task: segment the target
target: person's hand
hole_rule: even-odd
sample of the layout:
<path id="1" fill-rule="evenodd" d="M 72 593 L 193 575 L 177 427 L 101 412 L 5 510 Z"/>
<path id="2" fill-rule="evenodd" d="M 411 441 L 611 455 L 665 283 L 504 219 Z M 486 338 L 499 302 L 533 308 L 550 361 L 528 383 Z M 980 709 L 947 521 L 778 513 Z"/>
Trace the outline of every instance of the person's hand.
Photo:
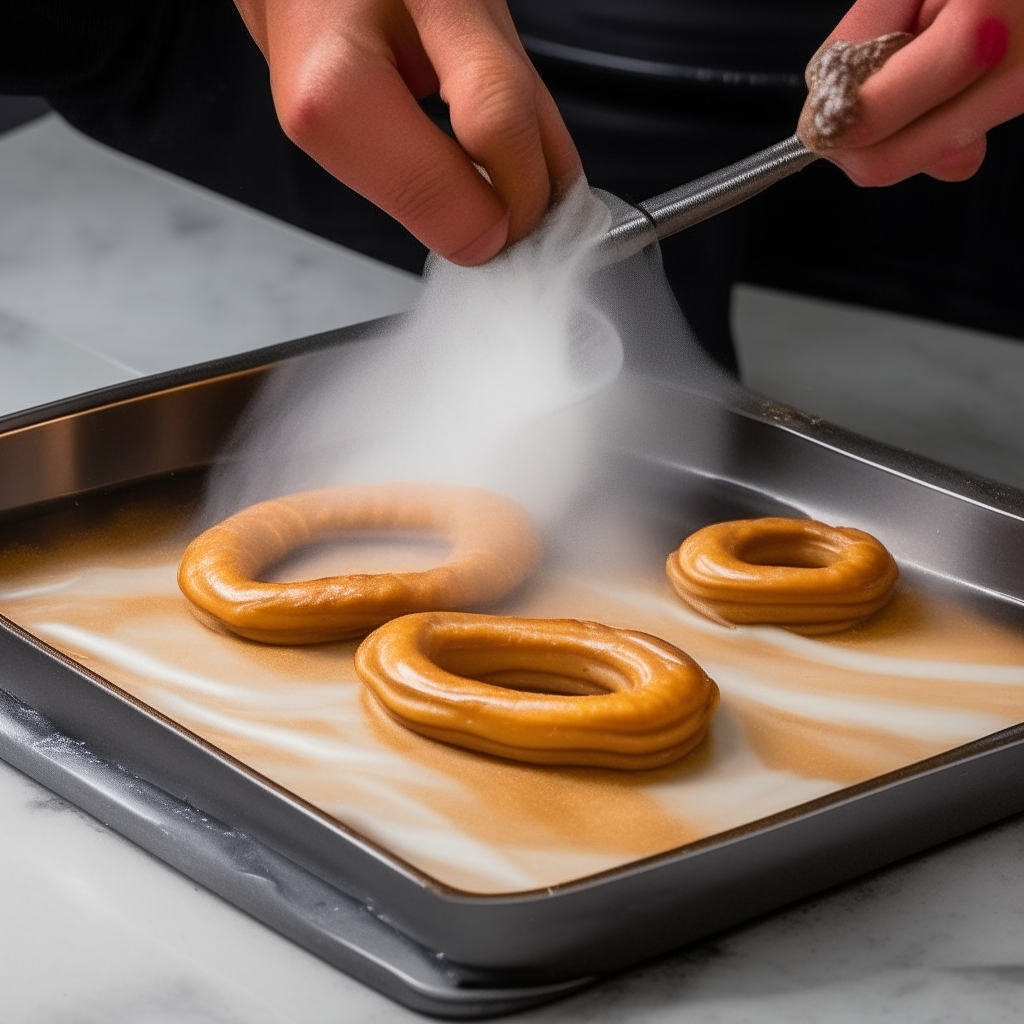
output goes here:
<path id="1" fill-rule="evenodd" d="M 551 201 L 582 173 L 577 152 L 554 103 L 523 50 L 504 0 L 235 0 L 238 9 L 267 60 L 277 115 L 286 134 L 330 173 L 396 218 L 428 247 L 455 263 L 479 265 L 533 229 Z M 449 109 L 456 142 L 433 124 L 416 101 L 439 90 Z"/>
<path id="2" fill-rule="evenodd" d="M 987 130 L 1024 112 L 1024 0 L 858 0 L 826 41 L 843 40 L 859 42 L 894 32 L 911 32 L 915 37 L 861 86 L 858 116 L 851 126 L 824 155 L 841 167 L 857 184 L 873 186 L 889 185 L 921 172 L 946 181 L 961 181 L 976 173 L 985 156 Z"/>

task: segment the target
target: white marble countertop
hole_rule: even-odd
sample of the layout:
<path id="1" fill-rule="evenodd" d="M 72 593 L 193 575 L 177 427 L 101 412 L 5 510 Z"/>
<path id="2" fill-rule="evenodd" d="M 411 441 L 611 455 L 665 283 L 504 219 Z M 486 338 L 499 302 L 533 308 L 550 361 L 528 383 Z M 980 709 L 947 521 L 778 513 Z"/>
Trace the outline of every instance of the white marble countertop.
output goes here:
<path id="1" fill-rule="evenodd" d="M 404 308 L 416 295 L 416 279 L 272 221 L 95 146 L 51 118 L 0 138 L 0 414 L 119 380 L 279 341 Z M 206 891 L 0 762 L 0 983 L 0 1016 L 12 1024 L 141 1024 L 205 1022 L 392 1022 L 420 1019 L 336 971 Z M 1016 819 L 614 979 L 576 997 L 519 1016 L 533 1022 L 715 1022 L 982 1022 L 1017 1021 L 1024 1013 L 1024 821 Z"/>
<path id="2" fill-rule="evenodd" d="M 99 146 L 50 116 L 0 137 L 0 401 L 1 414 L 130 378 L 209 360 L 388 314 L 409 307 L 419 291 L 419 278 L 324 241 Z"/>

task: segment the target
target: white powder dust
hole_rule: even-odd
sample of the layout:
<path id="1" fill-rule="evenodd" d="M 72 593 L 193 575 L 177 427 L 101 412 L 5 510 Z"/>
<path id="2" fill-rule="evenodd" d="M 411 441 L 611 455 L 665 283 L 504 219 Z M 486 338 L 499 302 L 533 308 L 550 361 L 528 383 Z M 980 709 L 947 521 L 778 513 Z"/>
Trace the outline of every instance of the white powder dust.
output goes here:
<path id="1" fill-rule="evenodd" d="M 245 418 L 225 460 L 212 477 L 206 517 L 213 520 L 267 497 L 342 483 L 412 480 L 483 486 L 518 499 L 543 523 L 556 516 L 587 469 L 589 457 L 586 399 L 604 389 L 618 374 L 623 356 L 618 330 L 587 296 L 589 268 L 611 220 L 607 208 L 580 181 L 531 236 L 480 268 L 463 268 L 431 256 L 420 301 L 396 334 L 351 345 L 286 366 L 263 392 Z"/>
<path id="2" fill-rule="evenodd" d="M 863 42 L 837 40 L 819 50 L 807 65 L 805 76 L 809 91 L 796 133 L 805 146 L 816 151 L 824 151 L 839 145 L 843 136 L 856 120 L 860 109 L 860 86 L 883 66 L 890 57 L 914 38 L 910 33 L 896 32 Z"/>

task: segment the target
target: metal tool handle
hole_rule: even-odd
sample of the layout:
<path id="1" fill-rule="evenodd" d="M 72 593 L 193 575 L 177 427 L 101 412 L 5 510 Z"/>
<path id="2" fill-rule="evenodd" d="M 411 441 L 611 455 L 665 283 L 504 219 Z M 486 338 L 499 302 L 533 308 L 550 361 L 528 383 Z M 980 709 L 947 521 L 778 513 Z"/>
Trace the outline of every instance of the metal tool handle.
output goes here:
<path id="1" fill-rule="evenodd" d="M 743 202 L 778 181 L 798 171 L 819 158 L 818 154 L 807 149 L 796 135 L 734 164 L 632 206 L 623 203 L 613 210 L 613 223 L 608 233 L 608 262 L 624 259 L 638 252 L 656 239 L 662 239 L 711 217 Z"/>

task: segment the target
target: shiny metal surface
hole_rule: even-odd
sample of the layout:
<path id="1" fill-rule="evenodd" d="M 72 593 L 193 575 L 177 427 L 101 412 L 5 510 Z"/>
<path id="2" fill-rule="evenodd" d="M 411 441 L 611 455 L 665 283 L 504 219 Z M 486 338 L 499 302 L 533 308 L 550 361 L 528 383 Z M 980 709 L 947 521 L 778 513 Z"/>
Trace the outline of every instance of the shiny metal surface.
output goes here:
<path id="1" fill-rule="evenodd" d="M 632 378 L 620 382 L 625 400 L 611 408 L 605 425 L 609 438 L 632 457 L 733 481 L 827 522 L 840 521 L 886 538 L 886 544 L 902 564 L 914 565 L 946 581 L 1017 604 L 1024 604 L 1024 492 L 972 476 L 926 458 L 873 441 L 738 387 L 729 394 L 728 408 L 717 399 L 693 394 L 671 382 Z"/>
<path id="2" fill-rule="evenodd" d="M 805 148 L 795 134 L 787 139 L 725 168 L 640 203 L 639 208 L 654 222 L 657 238 L 664 238 L 739 204 L 780 180 L 802 169 L 818 159 L 819 155 Z"/>
<path id="3" fill-rule="evenodd" d="M 217 453 L 242 410 L 268 372 L 263 366 L 162 390 L 49 419 L 0 433 L 0 512 L 81 493 L 129 480 L 208 465 Z"/>
<path id="4" fill-rule="evenodd" d="M 536 996 L 542 986 L 614 970 L 696 939 L 1024 809 L 1024 790 L 1004 783 L 1024 770 L 1024 728 L 1020 726 L 739 829 L 598 876 L 540 891 L 482 897 L 445 887 L 216 749 L 4 619 L 0 621 L 0 687 L 47 719 L 47 728 L 87 747 L 93 757 L 158 790 L 157 798 L 201 809 L 226 834 L 243 835 L 315 882 L 384 917 L 399 940 L 462 964 L 456 987 L 527 988 Z M 691 492 L 716 481 L 733 482 L 772 514 L 778 503 L 885 534 L 898 558 L 924 572 L 1016 607 L 1024 603 L 1024 494 L 874 443 L 738 388 L 722 395 L 700 394 L 650 374 L 624 377 L 603 418 L 605 443 L 648 472 Z M 274 364 L 224 366 L 207 378 L 135 394 L 0 431 L 4 505 L 11 514 L 32 514 L 26 505 L 200 465 L 217 451 L 256 385 Z M 251 888 L 232 882 L 238 865 L 203 867 L 197 853 L 193 877 L 326 956 L 295 917 L 313 913 L 297 896 L 287 927 L 270 918 Z M 153 843 L 153 813 L 119 817 L 122 832 L 176 865 L 201 847 L 184 831 Z M 468 1004 L 440 991 L 430 1012 L 466 1017 Z M 391 966 L 365 980 L 385 991 L 402 972 L 385 950 L 378 953 Z M 90 773 L 77 768 L 69 798 L 86 804 L 98 798 L 81 790 Z M 401 981 L 397 997 L 415 1006 L 417 983 Z M 5 760 L 29 756 L 4 742 Z M 359 975 L 359 954 L 341 966 Z M 334 344 L 356 337 L 355 331 L 334 334 Z M 100 769 L 95 786 L 110 787 Z M 474 1015 L 491 1013 L 479 1000 Z M 26 452 L 39 454 L 37 471 Z"/>
<path id="5" fill-rule="evenodd" d="M 632 206 L 619 200 L 620 206 L 613 210 L 613 223 L 608 233 L 607 258 L 609 262 L 627 258 L 657 239 L 663 239 L 738 205 L 775 183 L 802 169 L 820 157 L 807 149 L 795 135 L 738 162 Z"/>
<path id="6" fill-rule="evenodd" d="M 0 515 L 39 503 L 143 478 L 209 465 L 224 443 L 249 400 L 272 369 L 282 361 L 330 349 L 339 344 L 381 337 L 401 326 L 402 313 L 208 362 L 129 381 L 0 418 Z"/>
<path id="7" fill-rule="evenodd" d="M 0 689 L 0 754 L 7 762 L 124 835 L 159 858 L 349 974 L 413 1009 L 457 1019 L 475 1019 L 510 1013 L 575 992 L 596 979 L 587 978 L 538 986 L 494 987 L 478 974 L 459 969 L 405 938 L 357 902 L 243 832 L 223 824 L 150 783 L 99 757 L 55 728 L 47 719 Z"/>

